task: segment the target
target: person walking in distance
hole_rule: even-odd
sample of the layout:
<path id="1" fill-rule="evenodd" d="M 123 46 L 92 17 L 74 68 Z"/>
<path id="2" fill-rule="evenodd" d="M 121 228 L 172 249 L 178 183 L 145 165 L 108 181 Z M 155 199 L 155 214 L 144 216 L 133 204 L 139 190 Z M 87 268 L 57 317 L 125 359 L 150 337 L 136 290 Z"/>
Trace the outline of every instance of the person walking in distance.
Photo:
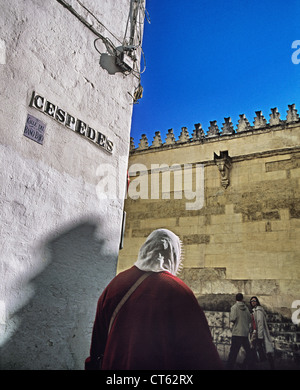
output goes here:
<path id="1" fill-rule="evenodd" d="M 262 362 L 268 359 L 271 369 L 274 370 L 274 349 L 272 339 L 268 327 L 267 320 L 267 316 L 265 311 L 261 305 L 258 298 L 254 296 L 250 298 L 250 303 L 252 311 L 252 333 L 251 337 L 253 346 L 258 355 L 259 362 Z"/>
<path id="2" fill-rule="evenodd" d="M 248 340 L 251 323 L 251 316 L 249 311 L 247 307 L 243 301 L 243 294 L 239 293 L 236 296 L 236 303 L 231 307 L 230 316 L 230 320 L 233 324 L 231 346 L 229 354 L 226 369 L 234 369 L 235 364 L 237 356 L 241 347 L 245 348 L 246 356 L 242 366 L 245 368 L 252 368 L 252 363 L 250 345 Z"/>

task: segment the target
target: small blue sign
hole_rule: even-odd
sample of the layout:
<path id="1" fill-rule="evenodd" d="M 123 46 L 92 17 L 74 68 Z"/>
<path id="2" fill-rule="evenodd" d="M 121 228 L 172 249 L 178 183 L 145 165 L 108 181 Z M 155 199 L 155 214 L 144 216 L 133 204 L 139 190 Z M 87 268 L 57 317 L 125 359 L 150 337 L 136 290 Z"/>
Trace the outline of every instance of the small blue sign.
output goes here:
<path id="1" fill-rule="evenodd" d="M 28 113 L 26 123 L 24 131 L 24 136 L 25 136 L 36 142 L 40 144 L 43 144 L 46 125 L 45 123 L 40 120 L 29 114 Z"/>

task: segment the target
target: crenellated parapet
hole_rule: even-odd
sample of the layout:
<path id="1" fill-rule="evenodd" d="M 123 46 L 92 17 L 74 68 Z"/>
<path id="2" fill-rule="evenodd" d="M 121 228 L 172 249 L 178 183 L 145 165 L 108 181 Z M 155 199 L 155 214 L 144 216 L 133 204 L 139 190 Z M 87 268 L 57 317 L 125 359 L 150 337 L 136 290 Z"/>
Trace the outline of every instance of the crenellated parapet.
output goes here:
<path id="1" fill-rule="evenodd" d="M 244 114 L 239 115 L 239 119 L 235 130 L 230 117 L 225 118 L 220 129 L 216 121 L 211 121 L 207 132 L 204 131 L 200 123 L 194 125 L 195 127 L 191 135 L 189 133 L 187 127 L 182 127 L 181 132 L 177 140 L 176 140 L 173 129 L 169 129 L 163 142 L 160 131 L 156 131 L 151 146 L 148 142 L 147 136 L 144 133 L 141 137 L 138 147 L 135 147 L 133 138 L 131 138 L 130 145 L 130 152 L 150 150 L 155 148 L 174 147 L 181 145 L 194 143 L 196 142 L 201 143 L 215 139 L 228 139 L 228 137 L 234 137 L 240 134 L 244 134 L 248 132 L 265 131 L 280 126 L 285 126 L 300 121 L 299 115 L 294 104 L 288 106 L 287 114 L 285 119 L 280 119 L 280 114 L 276 107 L 271 109 L 271 113 L 269 116 L 269 124 L 261 111 L 257 111 L 252 126 Z"/>

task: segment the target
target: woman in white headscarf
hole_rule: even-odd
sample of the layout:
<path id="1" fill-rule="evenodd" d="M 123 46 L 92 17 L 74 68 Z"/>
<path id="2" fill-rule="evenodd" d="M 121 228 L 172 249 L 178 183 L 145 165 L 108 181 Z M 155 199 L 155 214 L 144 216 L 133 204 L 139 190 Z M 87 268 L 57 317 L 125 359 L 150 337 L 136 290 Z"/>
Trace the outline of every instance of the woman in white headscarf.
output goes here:
<path id="1" fill-rule="evenodd" d="M 181 264 L 181 242 L 178 236 L 169 230 L 165 229 L 159 229 L 153 231 L 148 237 L 147 239 L 140 249 L 135 266 L 144 271 L 160 272 L 167 271 L 174 275 L 178 274 Z"/>
<path id="2" fill-rule="evenodd" d="M 174 233 L 166 229 L 159 229 L 152 232 L 140 249 L 137 260 L 134 266 L 116 276 L 110 283 L 99 298 L 93 331 L 90 355 L 85 364 L 85 369 L 98 369 L 101 356 L 101 368 L 105 370 L 140 369 L 146 370 L 151 369 L 171 370 L 176 369 L 221 369 L 222 365 L 212 339 L 206 318 L 193 293 L 176 275 L 180 269 L 182 256 L 181 241 Z"/>

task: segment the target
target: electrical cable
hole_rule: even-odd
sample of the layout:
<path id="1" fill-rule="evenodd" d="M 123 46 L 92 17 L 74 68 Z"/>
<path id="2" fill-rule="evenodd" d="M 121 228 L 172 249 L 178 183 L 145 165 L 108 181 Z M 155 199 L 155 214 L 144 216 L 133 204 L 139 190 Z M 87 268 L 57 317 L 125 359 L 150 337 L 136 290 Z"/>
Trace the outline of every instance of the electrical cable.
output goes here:
<path id="1" fill-rule="evenodd" d="M 77 0 L 77 1 L 80 5 L 81 6 L 93 17 L 94 17 L 97 22 L 113 36 L 121 45 L 123 43 L 107 28 L 88 8 L 82 4 L 80 0 Z"/>
<path id="2" fill-rule="evenodd" d="M 105 41 L 109 39 L 104 37 L 101 34 L 89 23 L 79 14 L 77 12 L 73 7 L 64 0 L 57 0 L 57 1 L 71 12 L 74 16 L 78 18 L 80 22 L 81 22 L 87 27 L 97 36 Z"/>
<path id="3" fill-rule="evenodd" d="M 103 42 L 109 54 L 116 56 L 117 54 L 117 48 L 109 38 L 105 37 L 99 32 L 85 19 L 68 3 L 64 0 L 57 0 L 60 4 L 64 6 L 98 37 L 94 41 L 94 48 L 100 55 L 104 54 L 97 49 L 96 43 L 99 39 Z M 76 0 L 78 4 L 82 7 L 105 29 L 122 45 L 122 47 L 126 46 L 126 37 L 129 21 L 132 17 L 132 13 L 130 12 L 127 20 L 124 38 L 122 43 L 96 16 L 79 0 Z M 150 19 L 149 14 L 145 7 L 141 3 L 142 0 L 137 0 L 137 13 L 135 22 L 140 25 L 140 33 L 141 31 L 141 27 L 144 22 L 142 16 L 143 14 L 150 25 Z M 138 44 L 133 46 L 134 50 L 140 47 L 144 62 L 144 69 L 140 71 L 132 69 L 128 74 L 132 73 L 133 75 L 137 77 L 136 74 L 140 77 L 141 74 L 145 72 L 146 68 L 146 61 L 144 52 L 141 46 L 141 40 L 142 34 L 139 34 L 139 31 L 136 31 L 138 38 Z M 131 19 L 131 25 L 133 25 L 133 21 Z M 131 36 L 130 39 L 134 39 Z M 138 20 L 141 18 L 142 21 Z"/>
<path id="4" fill-rule="evenodd" d="M 96 45 L 96 43 L 100 38 L 104 44 L 109 54 L 113 55 L 114 57 L 116 54 L 116 49 L 112 42 L 107 38 L 103 38 L 99 37 L 94 40 L 94 47 L 97 52 L 101 55 L 104 54 L 99 51 Z M 104 41 L 105 39 L 105 43 Z"/>
<path id="5" fill-rule="evenodd" d="M 125 40 L 127 32 L 129 21 L 130 17 L 130 13 L 129 13 L 126 24 L 126 25 L 123 41 L 123 47 L 126 43 L 126 40 Z"/>
<path id="6" fill-rule="evenodd" d="M 149 25 L 150 23 L 151 25 L 151 20 L 150 15 L 148 11 L 145 7 L 143 7 L 144 9 L 144 15 Z"/>

